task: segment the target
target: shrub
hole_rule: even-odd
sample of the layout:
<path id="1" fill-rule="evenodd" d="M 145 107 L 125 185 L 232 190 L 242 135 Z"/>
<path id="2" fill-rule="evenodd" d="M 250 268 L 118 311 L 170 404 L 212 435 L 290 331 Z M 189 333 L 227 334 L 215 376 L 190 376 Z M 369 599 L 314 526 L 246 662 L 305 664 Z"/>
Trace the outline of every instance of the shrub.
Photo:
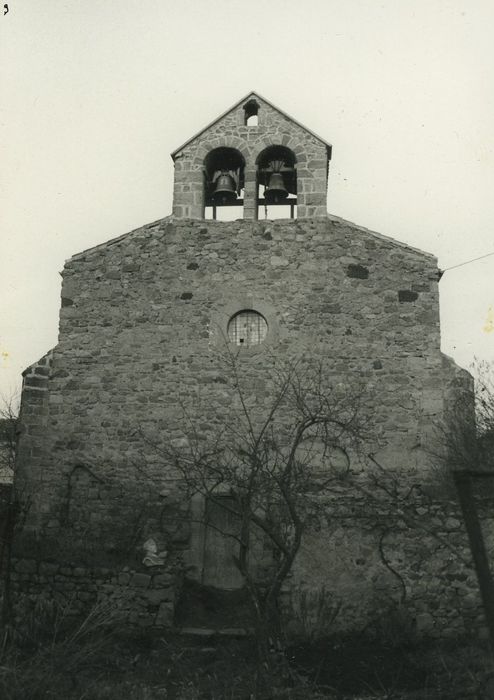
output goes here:
<path id="1" fill-rule="evenodd" d="M 16 627 L 6 627 L 0 652 L 0 697 L 4 700 L 36 700 L 44 698 L 67 698 L 69 693 L 77 684 L 77 676 L 81 673 L 95 668 L 104 650 L 110 647 L 112 636 L 121 618 L 111 603 L 98 603 L 83 617 L 74 615 L 71 601 L 61 604 L 41 596 L 31 610 Z"/>

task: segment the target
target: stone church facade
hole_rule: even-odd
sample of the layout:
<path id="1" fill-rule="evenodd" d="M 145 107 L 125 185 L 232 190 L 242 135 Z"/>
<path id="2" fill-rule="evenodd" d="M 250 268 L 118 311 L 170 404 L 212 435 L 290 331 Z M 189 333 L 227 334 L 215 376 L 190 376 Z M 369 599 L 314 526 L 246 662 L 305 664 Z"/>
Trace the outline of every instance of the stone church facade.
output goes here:
<path id="1" fill-rule="evenodd" d="M 117 600 L 132 624 L 170 626 L 186 579 L 223 587 L 208 543 L 207 527 L 192 518 L 202 504 L 183 498 L 179 475 L 155 448 L 156 442 L 181 444 L 184 417 L 208 435 L 230 414 L 235 397 L 225 369 L 225 351 L 234 353 L 254 411 L 262 412 L 270 401 L 270 372 L 277 363 L 309 358 L 323 367 L 329 381 L 349 384 L 358 381 L 371 388 L 374 444 L 368 446 L 383 469 L 403 480 L 428 481 L 433 471 L 430 456 L 434 423 L 444 416 L 452 385 L 465 377 L 440 351 L 437 261 L 432 255 L 328 214 L 326 203 L 330 145 L 253 92 L 173 153 L 175 168 L 173 215 L 71 257 L 63 271 L 59 342 L 53 350 L 25 372 L 15 488 L 20 514 L 14 549 L 12 585 L 19 599 L 45 594 L 71 598 L 81 609 L 102 597 Z M 418 513 L 431 527 L 386 533 L 382 522 L 373 527 L 364 519 L 370 505 L 364 494 L 335 489 L 331 513 L 323 525 L 308 531 L 285 589 L 283 603 L 295 621 L 300 600 L 316 601 L 323 590 L 342 608 L 335 624 L 342 629 L 360 629 L 387 610 L 391 600 L 402 605 L 420 633 L 446 637 L 482 626 L 473 570 L 452 555 L 454 549 L 468 556 L 466 537 L 455 504 L 430 506 Z M 306 614 L 317 624 L 316 603 Z M 224 588 L 236 586 L 225 575 Z M 286 218 L 271 218 L 279 210 Z"/>

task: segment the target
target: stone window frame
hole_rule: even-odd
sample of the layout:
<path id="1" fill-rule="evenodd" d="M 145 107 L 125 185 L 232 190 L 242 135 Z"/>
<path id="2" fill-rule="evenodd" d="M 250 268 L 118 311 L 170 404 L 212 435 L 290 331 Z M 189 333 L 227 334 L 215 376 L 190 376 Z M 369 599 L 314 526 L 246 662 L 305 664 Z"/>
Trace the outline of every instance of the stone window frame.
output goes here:
<path id="1" fill-rule="evenodd" d="M 269 328 L 267 321 L 264 316 L 254 309 L 243 309 L 232 316 L 229 320 L 227 328 L 227 333 L 229 342 L 239 347 L 249 347 L 261 345 L 265 341 Z M 245 317 L 248 325 L 247 337 L 246 340 L 249 341 L 249 336 L 254 339 L 254 342 L 244 342 L 244 338 L 240 337 L 239 324 Z M 252 333 L 252 325 L 257 326 Z"/>
<path id="2" fill-rule="evenodd" d="M 245 295 L 233 299 L 214 310 L 211 315 L 210 324 L 210 347 L 217 351 L 227 349 L 235 353 L 240 352 L 244 356 L 268 352 L 280 341 L 281 333 L 277 311 L 273 305 L 263 299 L 249 295 Z M 263 342 L 258 345 L 239 346 L 229 340 L 228 331 L 228 324 L 235 315 L 244 310 L 254 311 L 263 316 L 267 324 L 267 333 Z"/>

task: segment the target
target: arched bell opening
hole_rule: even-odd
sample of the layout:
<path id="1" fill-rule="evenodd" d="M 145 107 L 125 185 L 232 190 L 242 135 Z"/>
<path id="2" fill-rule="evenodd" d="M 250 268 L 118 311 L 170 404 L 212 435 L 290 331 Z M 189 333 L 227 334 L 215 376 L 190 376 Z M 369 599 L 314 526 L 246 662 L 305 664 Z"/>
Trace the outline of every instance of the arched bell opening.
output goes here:
<path id="1" fill-rule="evenodd" d="M 244 111 L 244 126 L 259 126 L 259 114 L 258 116 L 260 106 L 256 100 L 252 99 L 247 102 L 243 107 Z"/>
<path id="2" fill-rule="evenodd" d="M 257 165 L 257 209 L 258 219 L 271 219 L 288 218 L 295 219 L 297 215 L 297 175 L 295 154 L 289 148 L 279 145 L 274 145 L 268 147 L 260 153 L 256 161 Z"/>
<path id="3" fill-rule="evenodd" d="M 210 219 L 228 221 L 243 218 L 244 192 L 244 182 L 245 160 L 241 153 L 234 148 L 220 147 L 209 152 L 204 161 L 205 189 L 205 210 L 204 215 L 206 219 Z"/>

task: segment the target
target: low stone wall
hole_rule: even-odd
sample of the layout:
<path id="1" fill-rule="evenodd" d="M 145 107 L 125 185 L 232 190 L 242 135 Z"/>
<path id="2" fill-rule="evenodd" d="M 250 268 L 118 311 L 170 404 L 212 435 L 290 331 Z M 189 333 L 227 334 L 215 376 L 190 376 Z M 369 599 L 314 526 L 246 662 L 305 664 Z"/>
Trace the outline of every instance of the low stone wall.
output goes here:
<path id="1" fill-rule="evenodd" d="M 334 522 L 327 527 L 327 546 L 321 549 L 321 531 L 307 537 L 283 593 L 282 603 L 292 632 L 318 636 L 328 631 L 340 633 L 359 632 L 370 629 L 379 634 L 410 635 L 420 638 L 448 639 L 465 636 L 487 638 L 488 634 L 476 576 L 461 515 L 451 507 L 445 513 L 438 507 L 423 520 L 424 527 L 413 529 L 403 523 L 394 530 L 353 522 Z M 494 521 L 485 519 L 483 523 L 488 548 L 494 544 Z"/>
<path id="2" fill-rule="evenodd" d="M 351 512 L 340 497 L 339 511 L 334 510 L 307 533 L 281 597 L 288 633 L 321 636 L 336 633 L 361 633 L 372 629 L 376 634 L 441 639 L 465 636 L 487 638 L 488 634 L 465 529 L 458 506 L 452 501 L 425 507 L 415 503 L 391 513 L 371 514 L 368 502 L 366 514 L 363 499 L 354 499 Z M 119 569 L 70 565 L 33 559 L 13 559 L 11 574 L 11 591 L 18 615 L 41 596 L 69 603 L 74 612 L 83 613 L 96 603 L 110 603 L 129 625 L 170 628 L 174 626 L 174 614 L 187 570 L 187 547 L 179 558 L 153 568 L 124 566 Z M 491 558 L 494 552 L 494 521 L 485 502 L 480 515 L 487 553 Z M 418 518 L 413 525 L 412 516 Z"/>
<path id="3" fill-rule="evenodd" d="M 31 559 L 13 559 L 10 576 L 15 614 L 22 617 L 28 606 L 33 606 L 41 595 L 67 606 L 73 614 L 83 614 L 96 604 L 108 604 L 109 611 L 113 610 L 122 619 L 130 625 L 145 627 L 172 627 L 175 604 L 180 588 L 180 577 L 167 571 L 165 567 L 155 567 L 147 572 L 131 570 L 128 566 L 117 572 L 104 568 L 87 568 Z"/>

